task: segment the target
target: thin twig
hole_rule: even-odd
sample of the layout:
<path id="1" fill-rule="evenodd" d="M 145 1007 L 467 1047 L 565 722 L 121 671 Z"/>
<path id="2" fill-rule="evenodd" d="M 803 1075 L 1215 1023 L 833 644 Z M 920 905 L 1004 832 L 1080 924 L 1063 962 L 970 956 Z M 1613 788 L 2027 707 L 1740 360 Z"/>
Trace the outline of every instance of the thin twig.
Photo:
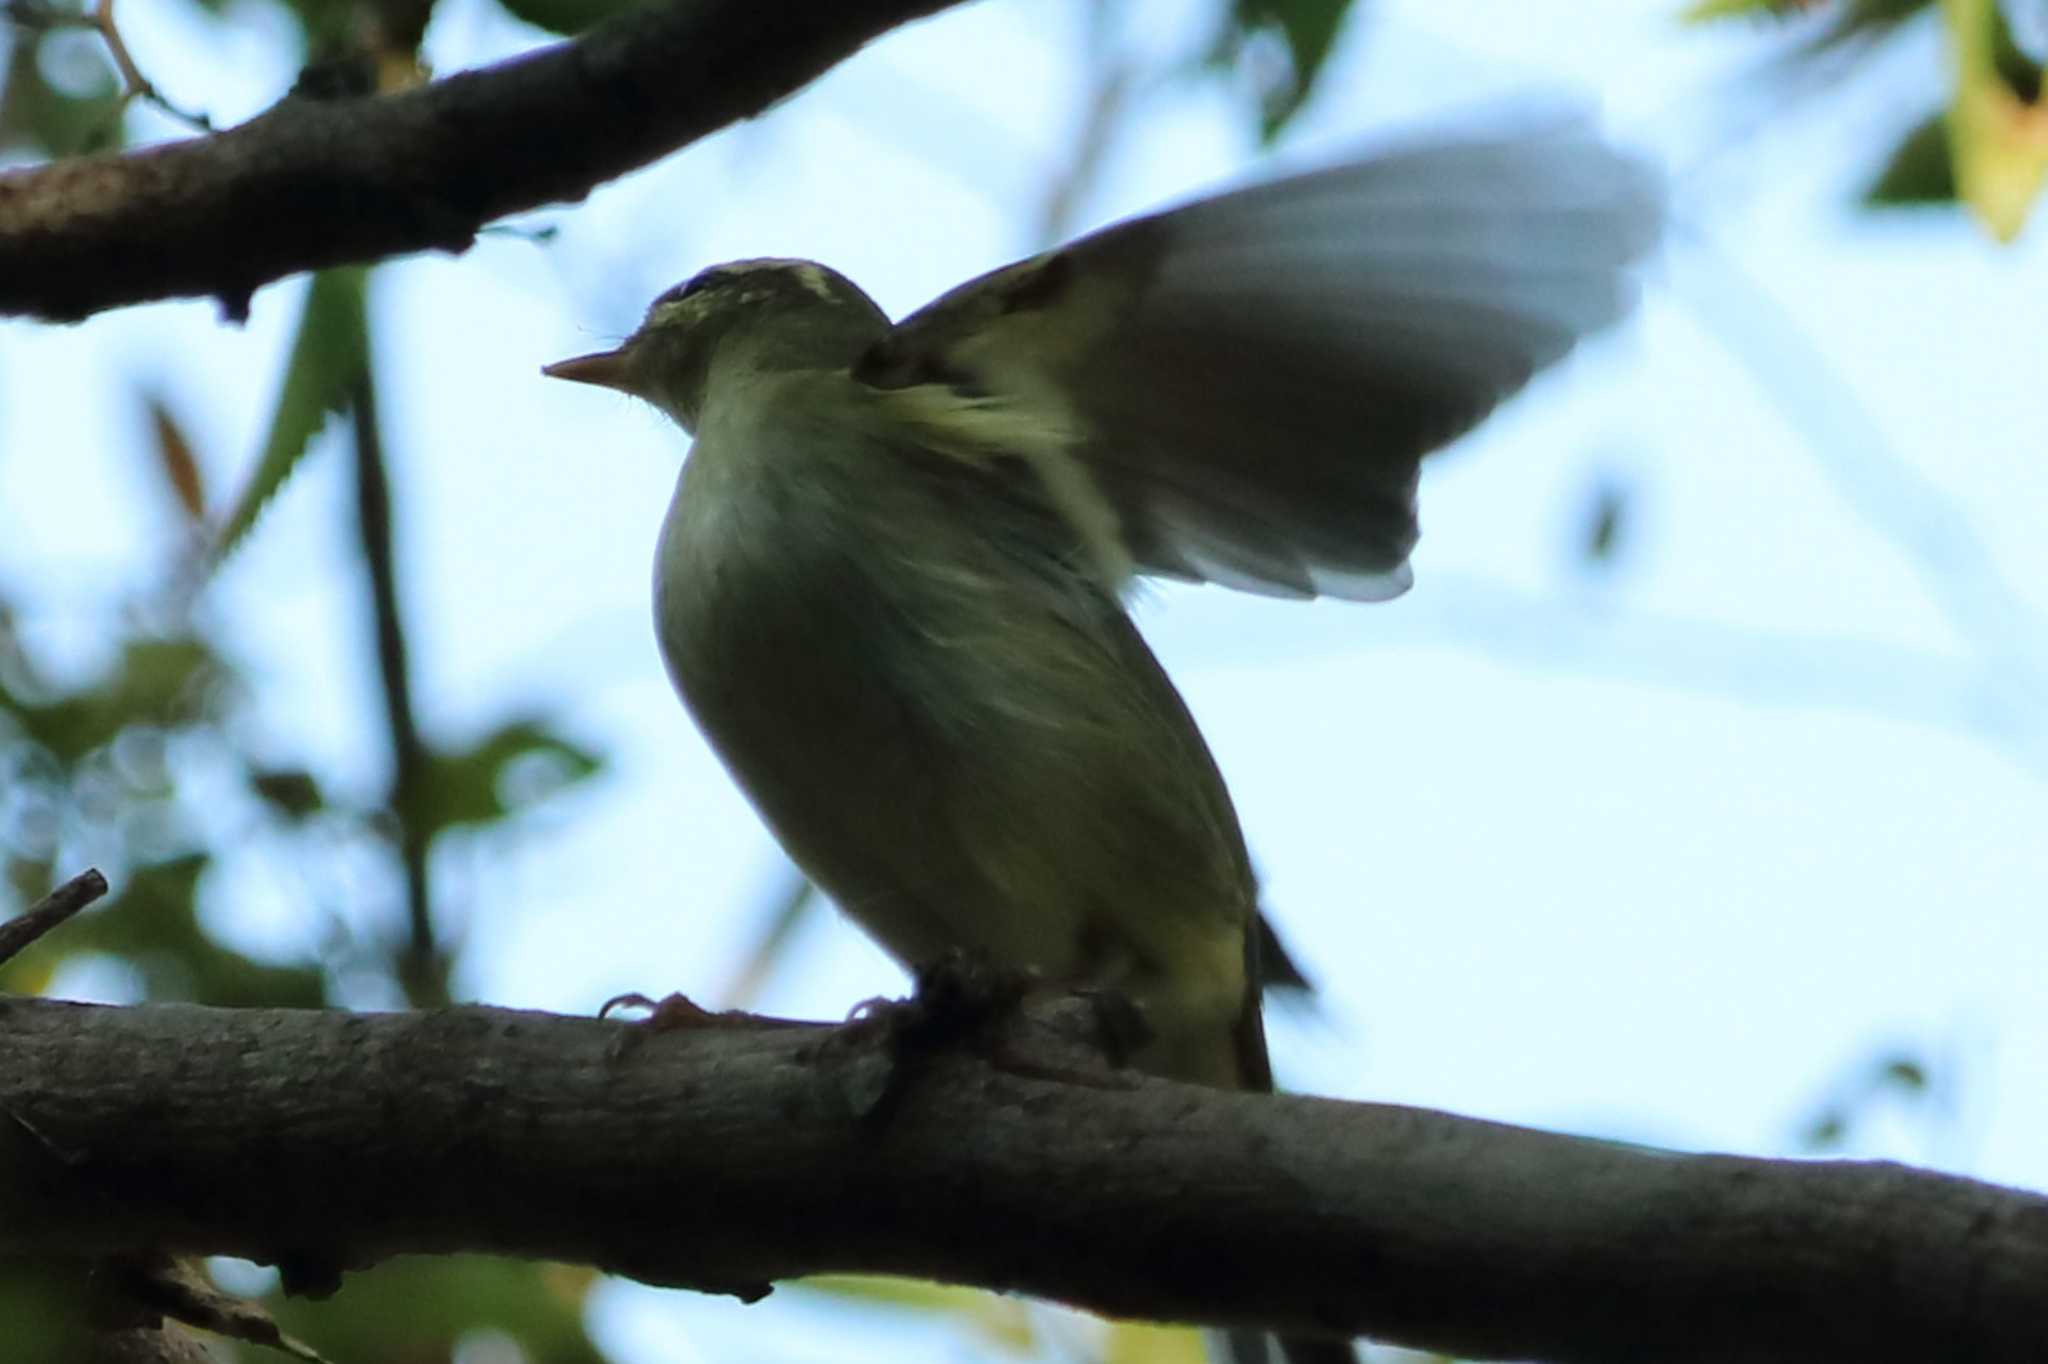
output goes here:
<path id="1" fill-rule="evenodd" d="M 410 690 L 408 652 L 398 594 L 393 544 L 390 488 L 378 422 L 374 379 L 367 369 L 357 379 L 351 406 L 358 500 L 358 532 L 366 567 L 374 623 L 379 677 L 394 766 L 388 802 L 394 818 L 407 895 L 409 942 L 400 974 L 415 1005 L 446 1003 L 446 984 L 436 950 L 428 868 L 428 838 L 421 826 L 422 787 L 427 779 L 429 756 L 419 730 Z"/>
<path id="2" fill-rule="evenodd" d="M 7 962 L 28 946 L 107 893 L 109 887 L 105 877 L 96 869 L 89 869 L 57 887 L 26 912 L 0 925 L 0 964 Z"/>
<path id="3" fill-rule="evenodd" d="M 97 0 L 88 22 L 99 34 L 124 85 L 123 106 L 138 98 L 154 106 L 170 117 L 202 133 L 215 131 L 208 115 L 184 110 L 173 104 L 143 74 L 131 55 L 115 22 L 114 9 L 116 0 Z"/>
<path id="4" fill-rule="evenodd" d="M 28 0 L 13 0 L 5 6 L 5 17 L 16 26 L 32 30 L 75 28 L 89 29 L 100 37 L 124 88 L 113 109 L 116 116 L 138 98 L 196 131 L 206 133 L 216 131 L 209 115 L 184 110 L 170 102 L 139 68 L 120 33 L 114 14 L 116 0 L 96 0 L 90 12 L 78 12 Z"/>

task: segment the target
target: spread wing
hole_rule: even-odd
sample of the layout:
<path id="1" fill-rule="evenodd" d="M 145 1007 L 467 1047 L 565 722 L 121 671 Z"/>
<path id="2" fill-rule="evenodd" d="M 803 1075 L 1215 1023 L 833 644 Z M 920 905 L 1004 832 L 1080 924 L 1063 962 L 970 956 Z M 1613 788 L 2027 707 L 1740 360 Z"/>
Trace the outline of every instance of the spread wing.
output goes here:
<path id="1" fill-rule="evenodd" d="M 1465 431 L 1581 337 L 1619 318 L 1633 299 L 1626 268 L 1654 242 L 1660 218 L 1658 186 L 1647 168 L 1598 142 L 1582 123 L 1550 124 L 1535 130 L 1408 147 L 1127 221 L 967 283 L 902 321 L 854 369 L 874 389 L 947 396 L 990 430 L 1053 432 L 1052 447 L 1020 450 L 1076 521 L 1101 525 L 1118 538 L 1112 558 L 1138 570 L 1280 595 L 1385 599 L 1406 589 L 1416 528 L 1413 500 L 1420 457 Z"/>

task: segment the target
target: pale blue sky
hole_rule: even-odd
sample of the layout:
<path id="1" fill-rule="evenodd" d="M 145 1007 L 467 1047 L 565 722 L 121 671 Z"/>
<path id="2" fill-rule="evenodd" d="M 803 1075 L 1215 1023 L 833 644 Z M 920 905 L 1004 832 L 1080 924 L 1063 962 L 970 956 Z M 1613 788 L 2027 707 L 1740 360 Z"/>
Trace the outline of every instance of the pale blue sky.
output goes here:
<path id="1" fill-rule="evenodd" d="M 1739 84 L 1760 32 L 1679 29 L 1667 4 L 1381 1 L 1352 26 L 1288 154 L 1306 158 L 1468 106 L 1536 92 L 1594 100 L 1610 130 L 1672 166 L 1678 226 L 1634 324 L 1588 348 L 1429 471 L 1415 591 L 1391 606 L 1287 605 L 1205 589 L 1155 592 L 1141 617 L 1220 755 L 1285 934 L 1328 992 L 1322 1017 L 1275 1021 L 1277 1066 L 1294 1087 L 1685 1146 L 1776 1154 L 1836 1077 L 1883 1045 L 1922 1046 L 1953 1066 L 1953 1123 L 1880 1122 L 1858 1149 L 2048 1188 L 2048 1009 L 2039 997 L 2048 959 L 2048 460 L 2042 442 L 2043 234 L 1998 249 L 1953 213 L 1870 219 L 1847 205 L 1886 147 L 1938 98 L 1939 52 L 1908 44 L 1868 79 L 1791 106 Z M 1080 98 L 1079 7 L 993 0 L 894 35 L 772 115 L 532 221 L 561 227 L 553 246 L 493 236 L 463 258 L 414 258 L 379 271 L 374 298 L 421 711 L 438 736 L 476 732 L 516 705 L 554 709 L 617 760 L 606 779 L 531 818 L 527 837 L 447 850 L 437 886 L 469 943 L 458 985 L 470 998 L 579 1012 L 624 989 L 716 995 L 746 949 L 773 848 L 669 694 L 647 626 L 648 561 L 683 442 L 661 417 L 622 398 L 541 380 L 537 366 L 627 330 L 653 292 L 719 258 L 780 253 L 827 260 L 898 312 L 1031 246 L 1028 224 L 1069 147 Z M 104 396 L 155 378 L 191 426 L 216 488 L 231 488 L 257 450 L 301 284 L 266 289 L 240 332 L 198 304 L 127 310 L 66 330 L 0 325 L 0 570 L 36 644 L 82 668 L 102 645 L 105 600 L 155 572 L 174 520 L 141 475 L 139 413 Z M 212 590 L 206 609 L 261 683 L 262 740 L 368 799 L 383 782 L 373 703 L 355 667 L 364 627 L 352 547 L 340 527 L 341 451 L 322 450 Z M 1216 87 L 1184 82 L 1142 100 L 1083 215 L 1090 224 L 1229 178 L 1252 153 L 1242 106 Z M 844 1359 L 849 1337 L 807 1334 L 816 1310 L 787 1295 L 754 1310 L 620 1287 L 604 1320 L 630 1359 L 724 1358 L 747 1333 L 789 1331 L 789 1358 Z M 243 117 L 290 82 L 290 57 L 242 28 L 255 8 L 212 30 L 132 32 L 145 67 L 183 102 Z M 233 940 L 288 955 L 312 942 L 299 870 L 256 845 L 205 887 L 210 915 Z M 799 941 L 763 1007 L 825 1018 L 903 982 L 851 928 L 822 920 Z M 430 45 L 443 71 L 517 50 L 534 39 L 478 0 L 442 0 Z M 1595 582 L 1573 556 L 1589 487 L 1619 477 L 1638 494 L 1621 562 Z M 1158 2 L 1131 26 L 1137 46 L 1166 51 L 1195 31 L 1194 6 Z M 394 914 L 374 866 L 330 888 Z M 919 1332 L 929 1359 L 963 1358 L 960 1341 Z"/>

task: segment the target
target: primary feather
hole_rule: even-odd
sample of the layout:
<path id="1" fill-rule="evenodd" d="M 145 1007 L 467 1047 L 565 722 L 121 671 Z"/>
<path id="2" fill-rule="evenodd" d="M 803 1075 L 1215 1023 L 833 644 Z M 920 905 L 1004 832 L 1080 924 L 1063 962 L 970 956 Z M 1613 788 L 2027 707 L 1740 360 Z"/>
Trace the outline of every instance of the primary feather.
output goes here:
<path id="1" fill-rule="evenodd" d="M 1083 468 L 1120 540 L 1120 557 L 1140 570 L 1282 595 L 1384 599 L 1406 589 L 1416 531 L 1414 494 L 1420 458 L 1462 433 L 1581 337 L 1619 318 L 1632 297 L 1625 269 L 1654 239 L 1659 217 L 1657 186 L 1647 171 L 1570 121 L 1534 132 L 1411 147 L 1127 221 L 961 286 L 898 324 L 857 361 L 855 374 L 880 389 L 935 385 L 1012 405 L 1076 435 L 1064 455 Z"/>

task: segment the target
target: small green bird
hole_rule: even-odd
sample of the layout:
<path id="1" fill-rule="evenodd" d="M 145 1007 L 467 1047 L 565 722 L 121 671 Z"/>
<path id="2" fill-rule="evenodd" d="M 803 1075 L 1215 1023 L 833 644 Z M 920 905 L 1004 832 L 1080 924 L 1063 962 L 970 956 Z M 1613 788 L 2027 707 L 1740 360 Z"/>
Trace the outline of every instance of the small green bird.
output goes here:
<path id="1" fill-rule="evenodd" d="M 1158 1075 L 1222 1087 L 1272 1088 L 1260 1015 L 1253 869 L 1224 781 L 1188 710 L 1120 604 L 1135 574 L 1202 580 L 1277 596 L 1388 599 L 1409 587 L 1418 463 L 1630 304 L 1627 268 L 1656 238 L 1660 196 L 1648 170 L 1574 123 L 1411 146 L 1126 221 L 967 283 L 897 324 L 840 274 L 809 261 L 762 259 L 715 266 L 661 295 L 619 348 L 550 365 L 545 373 L 637 394 L 696 436 L 659 538 L 653 595 L 659 643 L 672 679 L 703 731 L 794 861 L 898 960 L 915 969 L 959 948 L 1066 983 L 1114 987 L 1141 1008 L 1151 1032 L 1134 1063 Z M 1289 1359 L 1349 1358 L 1348 1345 L 1290 1341 Z"/>

